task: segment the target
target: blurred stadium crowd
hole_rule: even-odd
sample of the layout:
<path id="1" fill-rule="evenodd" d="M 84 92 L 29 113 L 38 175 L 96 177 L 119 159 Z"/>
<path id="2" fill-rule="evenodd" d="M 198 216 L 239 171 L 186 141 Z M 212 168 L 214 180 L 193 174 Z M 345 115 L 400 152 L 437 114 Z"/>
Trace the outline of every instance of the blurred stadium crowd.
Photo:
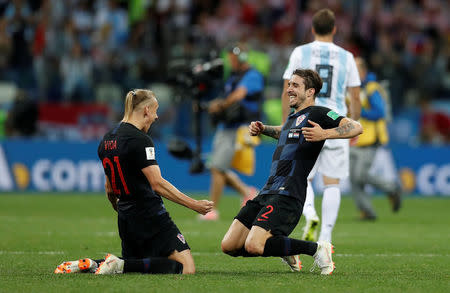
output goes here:
<path id="1" fill-rule="evenodd" d="M 35 136 L 59 139 L 98 139 L 119 116 L 124 94 L 131 88 L 152 88 L 160 98 L 161 106 L 160 116 L 163 121 L 159 135 L 167 133 L 181 125 L 189 125 L 189 118 L 178 119 L 179 109 L 189 112 L 189 103 L 180 102 L 173 108 L 171 78 L 173 71 L 171 66 L 175 60 L 188 60 L 202 62 L 219 56 L 221 50 L 232 42 L 244 41 L 254 50 L 264 53 L 271 62 L 267 77 L 266 99 L 280 99 L 282 84 L 282 76 L 292 49 L 299 45 L 313 40 L 310 28 L 312 14 L 320 8 L 328 7 L 336 13 L 337 31 L 335 42 L 359 56 L 364 56 L 380 80 L 387 81 L 391 98 L 393 117 L 407 117 L 396 124 L 402 127 L 411 127 L 403 121 L 410 121 L 418 129 L 407 132 L 424 142 L 450 143 L 450 4 L 444 0 L 242 0 L 209 1 L 205 0 L 65 0 L 0 0 L 0 136 Z M 392 130 L 404 135 L 405 131 L 401 128 Z"/>

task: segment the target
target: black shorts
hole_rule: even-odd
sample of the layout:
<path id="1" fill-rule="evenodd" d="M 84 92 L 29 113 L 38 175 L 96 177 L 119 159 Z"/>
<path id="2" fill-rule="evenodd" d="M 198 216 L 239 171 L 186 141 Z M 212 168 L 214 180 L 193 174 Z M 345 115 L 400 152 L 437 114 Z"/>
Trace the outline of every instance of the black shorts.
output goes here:
<path id="1" fill-rule="evenodd" d="M 265 195 L 259 195 L 252 200 L 248 201 L 235 218 L 243 224 L 249 229 L 253 226 L 258 226 L 266 230 L 271 232 L 272 235 L 279 235 L 288 236 L 294 229 L 298 223 L 302 213 L 303 207 L 300 201 L 292 197 L 281 195 L 263 194 Z"/>
<path id="2" fill-rule="evenodd" d="M 136 258 L 157 257 L 167 257 L 175 250 L 180 252 L 190 248 L 184 237 L 170 217 L 168 213 L 164 213 L 161 215 L 147 215 L 143 216 L 121 215 L 119 212 L 118 221 L 119 234 L 122 241 L 122 257 L 126 259 Z"/>

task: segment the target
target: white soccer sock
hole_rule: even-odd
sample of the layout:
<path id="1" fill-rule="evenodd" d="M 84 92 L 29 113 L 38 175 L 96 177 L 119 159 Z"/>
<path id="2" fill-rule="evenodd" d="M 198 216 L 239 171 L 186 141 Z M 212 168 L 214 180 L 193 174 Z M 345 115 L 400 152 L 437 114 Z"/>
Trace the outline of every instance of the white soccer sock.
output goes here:
<path id="1" fill-rule="evenodd" d="M 331 242 L 333 229 L 336 222 L 340 205 L 341 195 L 340 188 L 336 185 L 329 185 L 325 187 L 322 202 L 322 219 L 321 230 L 319 238 L 319 241 L 324 241 Z"/>
<path id="2" fill-rule="evenodd" d="M 314 218 L 318 218 L 315 208 L 314 203 L 314 197 L 315 199 L 314 191 L 312 187 L 312 183 L 308 180 L 306 197 L 303 210 L 303 215 L 305 216 L 306 220 L 310 220 Z"/>

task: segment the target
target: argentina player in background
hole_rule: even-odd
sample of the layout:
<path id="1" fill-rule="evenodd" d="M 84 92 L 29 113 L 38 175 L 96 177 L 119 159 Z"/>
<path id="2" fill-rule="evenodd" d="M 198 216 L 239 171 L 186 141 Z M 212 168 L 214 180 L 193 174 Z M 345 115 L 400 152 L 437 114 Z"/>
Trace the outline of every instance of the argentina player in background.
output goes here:
<path id="1" fill-rule="evenodd" d="M 322 106 L 332 109 L 340 115 L 349 117 L 357 121 L 360 117 L 361 105 L 359 98 L 360 80 L 353 55 L 347 51 L 333 43 L 333 37 L 336 32 L 334 13 L 328 9 L 322 9 L 315 13 L 312 20 L 312 30 L 315 40 L 310 43 L 296 47 L 290 57 L 289 63 L 283 76 L 284 86 L 282 97 L 283 121 L 285 121 L 289 113 L 289 98 L 286 90 L 293 71 L 298 68 L 307 68 L 317 71 L 322 79 L 323 86 L 315 101 L 315 105 Z M 319 240 L 331 242 L 333 229 L 337 218 L 340 204 L 341 192 L 338 183 L 349 176 L 349 141 L 341 139 L 327 140 L 315 165 L 308 177 L 308 184 L 306 200 L 303 212 L 307 221 L 302 239 L 316 242 L 319 220 L 314 205 L 314 193 L 311 182 L 316 172 L 321 173 L 324 184 L 324 188 L 322 204 L 322 221 Z M 346 91 L 349 91 L 351 98 L 349 110 L 345 102 Z"/>

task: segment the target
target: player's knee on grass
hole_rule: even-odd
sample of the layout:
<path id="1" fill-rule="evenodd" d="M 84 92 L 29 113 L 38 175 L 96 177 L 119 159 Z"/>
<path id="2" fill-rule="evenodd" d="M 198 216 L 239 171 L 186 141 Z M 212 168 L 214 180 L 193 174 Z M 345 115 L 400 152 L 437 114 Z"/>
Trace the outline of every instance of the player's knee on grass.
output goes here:
<path id="1" fill-rule="evenodd" d="M 257 226 L 253 226 L 250 231 L 247 237 L 246 236 L 244 247 L 247 253 L 248 253 L 255 256 L 259 256 L 263 255 L 265 246 L 266 240 L 272 236 L 270 232 L 261 227 Z"/>
<path id="2" fill-rule="evenodd" d="M 182 264 L 183 265 L 183 269 L 182 273 L 185 274 L 194 274 L 195 272 L 195 266 L 193 258 L 190 252 L 190 250 L 185 250 L 181 252 L 176 251 L 169 256 L 169 259 L 172 259 Z"/>
<path id="3" fill-rule="evenodd" d="M 195 272 L 195 265 L 193 259 L 189 260 L 190 259 L 184 259 L 180 260 L 177 260 L 178 262 L 182 264 L 183 267 L 182 274 L 194 274 Z"/>
<path id="4" fill-rule="evenodd" d="M 227 254 L 231 256 L 238 256 L 238 254 L 237 254 L 241 249 L 243 247 L 238 247 L 234 242 L 227 240 L 223 239 L 221 243 L 221 248 L 223 252 L 223 253 Z"/>
<path id="5" fill-rule="evenodd" d="M 221 243 L 221 249 L 223 253 L 228 254 L 233 251 L 232 248 L 231 244 L 227 241 L 223 239 Z"/>
<path id="6" fill-rule="evenodd" d="M 195 266 L 192 260 L 192 263 L 183 264 L 183 272 L 181 273 L 186 274 L 195 274 Z"/>
<path id="7" fill-rule="evenodd" d="M 187 257 L 187 255 L 176 261 L 180 262 L 183 266 L 183 270 L 182 273 L 185 274 L 194 274 L 195 272 L 195 266 L 194 261 L 192 257 L 189 252 L 189 254 Z"/>
<path id="8" fill-rule="evenodd" d="M 188 249 L 177 254 L 176 261 L 177 261 L 183 265 L 183 274 L 195 274 L 195 268 L 194 259 L 193 259 L 190 251 Z"/>
<path id="9" fill-rule="evenodd" d="M 235 243 L 225 236 L 222 241 L 221 244 L 221 248 L 224 253 L 229 254 L 234 251 L 237 250 Z"/>
<path id="10" fill-rule="evenodd" d="M 247 238 L 246 242 L 245 243 L 245 249 L 249 254 L 254 255 L 262 255 L 264 252 L 264 243 L 257 241 L 256 240 Z"/>
<path id="11" fill-rule="evenodd" d="M 243 225 L 239 220 L 235 219 L 232 223 L 226 234 L 224 236 L 221 243 L 221 248 L 224 253 L 233 256 L 237 256 L 242 255 L 243 250 L 245 241 L 249 232 L 248 228 Z"/>

